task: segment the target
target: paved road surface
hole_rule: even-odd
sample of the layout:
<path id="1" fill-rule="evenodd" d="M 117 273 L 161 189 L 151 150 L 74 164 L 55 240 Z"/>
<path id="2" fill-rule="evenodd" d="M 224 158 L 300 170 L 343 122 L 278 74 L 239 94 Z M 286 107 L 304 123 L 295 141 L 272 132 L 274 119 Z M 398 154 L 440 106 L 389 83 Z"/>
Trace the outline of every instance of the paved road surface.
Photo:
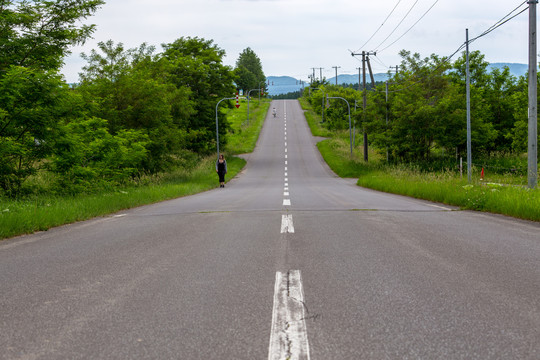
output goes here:
<path id="1" fill-rule="evenodd" d="M 336 178 L 321 160 L 297 101 L 274 101 L 279 117 L 267 117 L 256 151 L 249 156 L 246 169 L 222 189 L 157 204 L 0 243 L 0 359 L 287 359 L 540 359 L 540 225 L 502 217 L 452 209 L 445 206 L 358 188 L 353 181 Z"/>

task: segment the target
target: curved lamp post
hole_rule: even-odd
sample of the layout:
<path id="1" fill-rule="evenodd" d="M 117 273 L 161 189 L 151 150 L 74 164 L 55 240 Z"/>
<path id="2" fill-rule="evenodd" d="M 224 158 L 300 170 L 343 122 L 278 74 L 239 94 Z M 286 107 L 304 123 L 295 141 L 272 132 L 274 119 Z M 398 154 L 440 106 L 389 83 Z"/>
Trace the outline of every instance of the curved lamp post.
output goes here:
<path id="1" fill-rule="evenodd" d="M 353 145 L 352 139 L 351 122 L 350 107 L 349 102 L 345 99 L 341 97 L 329 97 L 327 93 L 326 97 L 327 101 L 328 104 L 328 99 L 340 99 L 346 102 L 348 107 L 349 126 L 350 140 L 350 154 L 352 157 L 352 143 Z"/>

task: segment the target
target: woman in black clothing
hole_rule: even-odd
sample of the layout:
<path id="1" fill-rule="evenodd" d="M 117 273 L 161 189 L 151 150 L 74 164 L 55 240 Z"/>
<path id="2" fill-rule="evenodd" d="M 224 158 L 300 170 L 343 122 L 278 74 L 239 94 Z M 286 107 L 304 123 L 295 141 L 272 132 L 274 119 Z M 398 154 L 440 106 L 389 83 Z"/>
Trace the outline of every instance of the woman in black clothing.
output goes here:
<path id="1" fill-rule="evenodd" d="M 225 175 L 227 172 L 227 164 L 225 159 L 224 158 L 223 154 L 222 154 L 218 156 L 220 157 L 216 163 L 216 171 L 219 177 L 220 187 L 220 188 L 224 188 L 225 179 Z"/>

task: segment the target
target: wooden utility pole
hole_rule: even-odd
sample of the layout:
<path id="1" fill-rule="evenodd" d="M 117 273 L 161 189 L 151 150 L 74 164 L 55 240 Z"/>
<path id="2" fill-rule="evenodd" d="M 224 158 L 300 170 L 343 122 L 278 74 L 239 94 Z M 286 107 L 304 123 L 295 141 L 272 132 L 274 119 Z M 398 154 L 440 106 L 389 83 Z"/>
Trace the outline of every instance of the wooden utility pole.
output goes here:
<path id="1" fill-rule="evenodd" d="M 354 56 L 358 55 L 362 55 L 362 63 L 363 79 L 362 81 L 363 85 L 362 89 L 363 93 L 363 121 L 364 125 L 363 129 L 364 155 L 364 161 L 368 162 L 368 138 L 367 133 L 365 129 L 366 109 L 367 101 L 366 76 L 366 61 L 370 61 L 367 57 L 370 55 L 376 55 L 376 52 L 369 52 L 363 51 L 357 54 L 353 53 L 350 55 Z M 360 85 L 359 88 L 360 90 Z"/>

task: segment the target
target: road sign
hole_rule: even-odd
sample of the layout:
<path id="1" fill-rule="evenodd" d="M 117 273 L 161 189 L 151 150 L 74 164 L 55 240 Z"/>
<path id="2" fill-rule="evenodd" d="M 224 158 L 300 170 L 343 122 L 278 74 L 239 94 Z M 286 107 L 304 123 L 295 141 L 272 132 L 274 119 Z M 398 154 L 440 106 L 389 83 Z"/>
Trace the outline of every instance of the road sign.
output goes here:
<path id="1" fill-rule="evenodd" d="M 239 95 L 237 91 L 236 96 L 236 108 L 239 108 L 240 107 L 239 102 Z"/>

